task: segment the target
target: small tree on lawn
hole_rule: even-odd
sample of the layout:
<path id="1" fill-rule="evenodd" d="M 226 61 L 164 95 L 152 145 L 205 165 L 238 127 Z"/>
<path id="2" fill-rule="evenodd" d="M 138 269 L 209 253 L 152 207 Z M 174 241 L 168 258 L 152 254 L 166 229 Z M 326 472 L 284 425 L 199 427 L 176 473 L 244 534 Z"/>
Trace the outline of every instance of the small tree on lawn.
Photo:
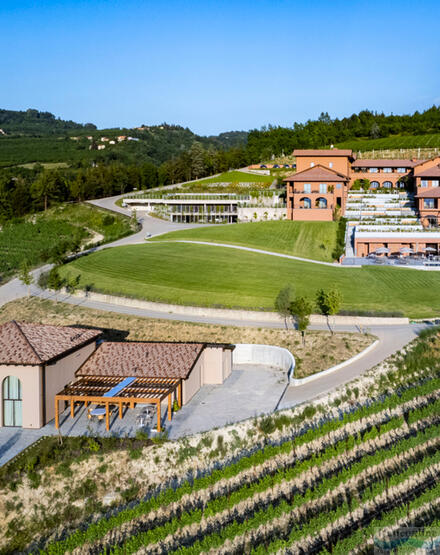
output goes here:
<path id="1" fill-rule="evenodd" d="M 286 330 L 288 327 L 287 322 L 287 318 L 291 316 L 291 311 L 290 309 L 293 298 L 293 292 L 291 287 L 292 286 L 288 285 L 280 290 L 275 300 L 275 308 L 280 317 L 284 319 Z"/>
<path id="2" fill-rule="evenodd" d="M 55 298 L 57 302 L 57 297 L 58 291 L 60 291 L 64 284 L 64 280 L 61 277 L 59 273 L 58 267 L 55 267 L 50 270 L 48 277 L 47 284 L 48 288 L 54 290 L 55 292 Z"/>
<path id="3" fill-rule="evenodd" d="M 328 291 L 323 291 L 325 290 L 321 289 L 317 291 L 316 299 L 316 303 L 318 307 L 322 314 L 326 316 L 327 320 L 327 324 L 332 334 L 334 333 L 329 324 L 329 316 L 336 314 L 340 309 L 342 302 L 342 296 L 340 292 L 336 289 L 332 289 Z"/>
<path id="4" fill-rule="evenodd" d="M 23 261 L 20 266 L 19 274 L 19 278 L 22 282 L 24 284 L 27 286 L 27 295 L 29 298 L 30 294 L 30 286 L 34 281 L 34 279 L 30 271 L 29 265 L 27 260 L 23 260 Z"/>
<path id="5" fill-rule="evenodd" d="M 294 301 L 291 302 L 290 309 L 290 314 L 294 319 L 297 325 L 297 329 L 301 332 L 303 343 L 305 346 L 305 332 L 310 322 L 310 316 L 312 312 L 313 308 L 313 304 L 307 299 L 303 297 L 296 297 Z"/>

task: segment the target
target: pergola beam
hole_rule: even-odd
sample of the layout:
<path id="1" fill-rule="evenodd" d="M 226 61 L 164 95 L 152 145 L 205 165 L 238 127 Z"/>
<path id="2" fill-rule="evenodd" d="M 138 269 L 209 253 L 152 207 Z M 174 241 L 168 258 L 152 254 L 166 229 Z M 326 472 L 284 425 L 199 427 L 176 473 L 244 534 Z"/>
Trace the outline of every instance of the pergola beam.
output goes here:
<path id="1" fill-rule="evenodd" d="M 133 384 L 126 387 L 116 397 L 109 397 L 103 395 L 109 388 L 118 384 L 124 378 L 110 377 L 82 377 L 77 382 L 67 386 L 55 396 L 55 426 L 59 429 L 59 401 L 70 401 L 70 416 L 74 418 L 75 408 L 75 403 L 80 402 L 86 406 L 90 403 L 105 406 L 105 413 L 106 429 L 109 430 L 110 424 L 110 405 L 117 405 L 119 412 L 119 418 L 123 418 L 123 405 L 128 404 L 132 409 L 137 404 L 156 404 L 157 410 L 157 431 L 161 432 L 161 402 L 168 398 L 168 420 L 172 420 L 172 396 L 176 394 L 179 406 L 182 406 L 182 379 L 138 378 Z"/>

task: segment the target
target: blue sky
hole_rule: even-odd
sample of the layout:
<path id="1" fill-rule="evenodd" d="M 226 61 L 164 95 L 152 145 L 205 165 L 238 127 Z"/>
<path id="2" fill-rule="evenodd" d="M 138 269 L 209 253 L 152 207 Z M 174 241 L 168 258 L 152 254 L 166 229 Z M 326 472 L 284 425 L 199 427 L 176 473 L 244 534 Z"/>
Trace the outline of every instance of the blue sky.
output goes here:
<path id="1" fill-rule="evenodd" d="M 440 3 L 432 1 L 328 1 L 238 0 L 234 1 L 126 0 L 1 0 L 0 5 L 0 107 L 10 109 L 34 108 L 50 111 L 63 118 L 94 123 L 100 127 L 129 126 L 167 122 L 188 126 L 197 133 L 208 134 L 235 129 L 250 129 L 270 123 L 290 126 L 296 121 L 305 121 L 327 111 L 333 117 L 342 117 L 365 108 L 391 113 L 408 113 L 440 103 L 440 43 L 438 31 Z"/>

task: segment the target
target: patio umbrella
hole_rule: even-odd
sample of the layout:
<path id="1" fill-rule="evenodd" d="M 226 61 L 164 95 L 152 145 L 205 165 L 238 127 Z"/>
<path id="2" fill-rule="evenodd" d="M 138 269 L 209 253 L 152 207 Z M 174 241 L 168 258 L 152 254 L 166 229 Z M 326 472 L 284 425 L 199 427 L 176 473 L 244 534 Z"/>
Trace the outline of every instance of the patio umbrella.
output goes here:
<path id="1" fill-rule="evenodd" d="M 403 248 L 399 249 L 400 253 L 405 254 L 415 253 L 414 252 L 414 250 L 408 247 L 401 247 Z"/>
<path id="2" fill-rule="evenodd" d="M 390 253 L 390 249 L 389 249 L 385 247 L 381 247 L 377 249 L 376 249 L 375 253 L 378 254 L 386 254 Z"/>
<path id="3" fill-rule="evenodd" d="M 426 252 L 437 252 L 437 250 L 435 248 L 431 247 L 427 247 L 422 249 L 423 250 Z"/>

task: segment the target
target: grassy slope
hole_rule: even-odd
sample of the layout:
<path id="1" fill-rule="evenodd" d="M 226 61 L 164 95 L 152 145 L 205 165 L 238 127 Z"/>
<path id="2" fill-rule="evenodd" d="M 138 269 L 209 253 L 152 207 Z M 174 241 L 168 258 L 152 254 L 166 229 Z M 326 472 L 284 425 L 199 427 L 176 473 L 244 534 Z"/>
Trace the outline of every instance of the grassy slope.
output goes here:
<path id="1" fill-rule="evenodd" d="M 220 174 L 219 176 L 210 178 L 204 179 L 197 183 L 215 183 L 226 182 L 230 183 L 247 182 L 259 182 L 271 184 L 275 178 L 272 176 L 253 174 L 237 171 L 230 171 Z"/>
<path id="2" fill-rule="evenodd" d="M 332 252 L 336 245 L 337 222 L 306 222 L 280 221 L 278 222 L 264 222 L 246 223 L 212 227 L 191 229 L 168 233 L 152 239 L 156 241 L 191 240 L 233 244 L 293 255 L 301 257 L 325 261 L 332 261 Z"/>
<path id="3" fill-rule="evenodd" d="M 405 269 L 365 267 L 360 269 L 341 268 L 288 260 L 271 256 L 245 252 L 226 248 L 186 244 L 152 243 L 150 244 L 108 249 L 79 259 L 63 267 L 61 273 L 73 275 L 81 273 L 81 285 L 92 285 L 97 290 L 120 295 L 127 295 L 150 300 L 193 305 L 273 309 L 274 300 L 280 288 L 289 283 L 293 285 L 297 293 L 313 299 L 318 288 L 336 286 L 342 292 L 344 300 L 342 308 L 385 311 L 400 310 L 412 317 L 425 317 L 438 315 L 440 308 L 440 299 L 438 292 L 440 285 L 440 274 L 436 272 L 427 272 Z"/>
<path id="4" fill-rule="evenodd" d="M 355 139 L 346 141 L 338 144 L 337 148 L 350 148 L 354 150 L 368 151 L 372 150 L 408 148 L 429 148 L 440 147 L 440 134 L 427 134 L 425 135 L 400 135 L 378 139 Z"/>

